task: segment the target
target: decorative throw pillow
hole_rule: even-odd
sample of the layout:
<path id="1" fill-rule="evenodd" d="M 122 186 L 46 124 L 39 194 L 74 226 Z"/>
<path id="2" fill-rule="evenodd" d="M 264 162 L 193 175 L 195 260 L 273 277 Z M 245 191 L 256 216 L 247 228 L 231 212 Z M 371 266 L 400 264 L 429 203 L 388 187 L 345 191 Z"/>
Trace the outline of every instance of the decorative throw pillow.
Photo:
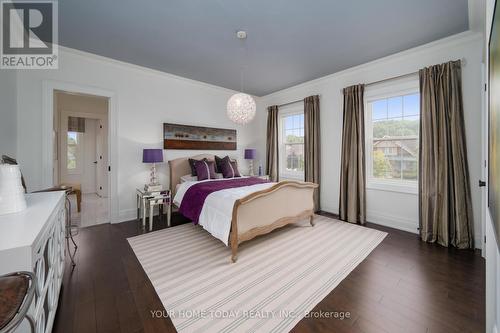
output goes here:
<path id="1" fill-rule="evenodd" d="M 227 155 L 223 160 L 221 167 L 221 171 L 223 175 L 224 178 L 228 178 L 241 177 L 237 166 L 237 162 L 235 161 L 231 161 L 229 157 Z"/>
<path id="2" fill-rule="evenodd" d="M 197 172 L 198 181 L 209 179 L 214 179 L 216 178 L 215 169 L 215 165 L 214 161 L 209 161 L 205 159 L 206 160 L 197 161 L 195 164 L 196 174 Z"/>
<path id="3" fill-rule="evenodd" d="M 193 176 L 197 176 L 195 165 L 196 161 L 197 162 L 201 160 L 197 160 L 189 158 L 188 161 L 191 168 L 191 175 Z M 202 161 L 207 161 L 207 159 L 205 158 L 203 158 Z"/>
<path id="4" fill-rule="evenodd" d="M 223 158 L 220 157 L 215 155 L 216 172 L 218 173 L 222 173 L 222 166 L 224 158 L 230 158 L 227 156 Z"/>

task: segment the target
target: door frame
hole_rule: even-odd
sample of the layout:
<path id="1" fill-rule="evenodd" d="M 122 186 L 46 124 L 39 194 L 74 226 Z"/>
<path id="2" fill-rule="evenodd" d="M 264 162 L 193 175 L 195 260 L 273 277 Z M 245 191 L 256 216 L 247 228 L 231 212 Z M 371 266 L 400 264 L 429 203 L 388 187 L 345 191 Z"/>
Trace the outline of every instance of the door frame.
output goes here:
<path id="1" fill-rule="evenodd" d="M 108 161 L 110 169 L 108 176 L 108 187 L 109 217 L 110 223 L 119 223 L 119 209 L 117 184 L 118 184 L 117 172 L 118 166 L 118 135 L 117 122 L 118 124 L 116 94 L 114 91 L 92 86 L 60 81 L 44 80 L 42 86 L 42 179 L 44 187 L 50 187 L 56 185 L 53 175 L 54 162 L 53 159 L 54 152 L 53 139 L 55 134 L 55 130 L 53 126 L 54 106 L 54 94 L 56 90 L 72 93 L 94 95 L 108 98 Z"/>
<path id="2" fill-rule="evenodd" d="M 488 95 L 487 91 L 488 75 L 486 71 L 486 63 L 481 63 L 481 77 L 482 81 L 481 92 L 481 165 L 481 180 L 486 181 L 486 186 L 481 187 L 481 236 L 480 240 L 481 248 L 481 254 L 483 258 L 486 258 L 486 246 L 485 242 L 486 228 L 488 209 L 488 158 L 489 160 L 488 143 L 489 140 L 488 135 L 489 122 L 488 107 Z"/>

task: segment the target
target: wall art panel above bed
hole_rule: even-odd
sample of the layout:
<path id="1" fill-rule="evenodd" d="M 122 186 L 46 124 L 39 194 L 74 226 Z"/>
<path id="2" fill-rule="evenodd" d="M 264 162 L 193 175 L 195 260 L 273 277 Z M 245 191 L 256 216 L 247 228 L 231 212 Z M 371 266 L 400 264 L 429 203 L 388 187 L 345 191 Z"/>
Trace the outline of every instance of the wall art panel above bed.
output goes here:
<path id="1" fill-rule="evenodd" d="M 163 123 L 164 133 L 164 149 L 180 149 L 203 150 L 237 150 L 237 134 L 236 130 L 194 126 L 177 124 Z"/>

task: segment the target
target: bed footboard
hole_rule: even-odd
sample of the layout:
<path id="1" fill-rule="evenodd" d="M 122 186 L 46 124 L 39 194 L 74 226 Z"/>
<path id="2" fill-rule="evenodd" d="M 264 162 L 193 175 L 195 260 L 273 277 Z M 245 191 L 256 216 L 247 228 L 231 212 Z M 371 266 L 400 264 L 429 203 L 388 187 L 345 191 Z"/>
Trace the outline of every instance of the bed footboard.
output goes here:
<path id="1" fill-rule="evenodd" d="M 280 227 L 309 218 L 311 226 L 314 226 L 314 206 L 313 197 L 314 189 L 319 186 L 313 183 L 290 181 L 282 181 L 273 186 L 268 189 L 256 192 L 236 201 L 233 208 L 230 237 L 230 243 L 232 254 L 231 258 L 232 262 L 236 262 L 238 251 L 238 245 L 257 236 L 266 234 Z"/>

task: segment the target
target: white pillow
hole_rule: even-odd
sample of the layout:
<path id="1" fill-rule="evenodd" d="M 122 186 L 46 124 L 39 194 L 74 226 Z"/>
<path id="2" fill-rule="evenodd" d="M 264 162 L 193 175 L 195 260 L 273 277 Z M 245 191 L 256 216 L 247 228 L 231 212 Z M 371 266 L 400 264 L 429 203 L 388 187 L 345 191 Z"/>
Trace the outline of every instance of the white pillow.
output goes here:
<path id="1" fill-rule="evenodd" d="M 198 181 L 198 180 L 197 176 L 193 176 L 190 174 L 180 177 L 181 183 L 183 183 L 189 181 Z M 223 179 L 223 174 L 221 173 L 215 173 L 215 179 Z"/>
<path id="2" fill-rule="evenodd" d="M 180 176 L 181 183 L 183 183 L 189 181 L 198 181 L 197 176 L 193 176 L 190 174 L 186 175 L 185 175 L 181 177 Z"/>

